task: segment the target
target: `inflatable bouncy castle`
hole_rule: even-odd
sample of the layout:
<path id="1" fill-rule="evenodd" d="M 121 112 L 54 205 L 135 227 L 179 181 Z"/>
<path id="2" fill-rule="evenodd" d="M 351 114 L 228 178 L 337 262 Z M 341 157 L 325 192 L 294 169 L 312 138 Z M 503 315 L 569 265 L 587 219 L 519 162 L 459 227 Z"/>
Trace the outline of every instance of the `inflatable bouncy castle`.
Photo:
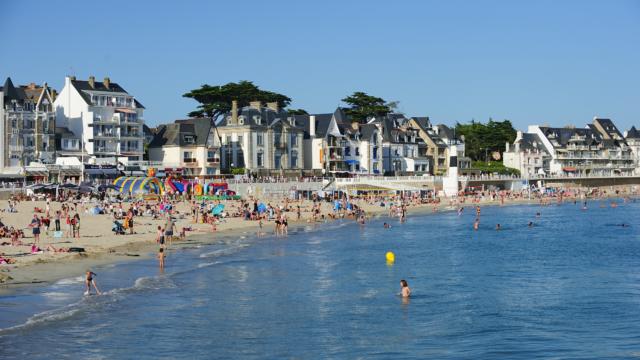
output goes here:
<path id="1" fill-rule="evenodd" d="M 165 189 L 161 181 L 154 177 L 128 177 L 124 176 L 118 178 L 113 181 L 113 185 L 117 187 L 119 192 L 123 194 L 140 195 L 147 195 L 149 194 L 164 195 Z"/>

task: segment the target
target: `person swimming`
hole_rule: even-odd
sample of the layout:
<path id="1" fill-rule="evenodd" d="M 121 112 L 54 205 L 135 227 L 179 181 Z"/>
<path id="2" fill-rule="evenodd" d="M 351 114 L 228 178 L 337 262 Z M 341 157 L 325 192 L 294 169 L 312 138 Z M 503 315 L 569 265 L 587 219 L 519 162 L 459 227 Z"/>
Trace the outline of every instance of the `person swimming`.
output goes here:
<path id="1" fill-rule="evenodd" d="M 528 224 L 528 227 L 533 227 L 534 225 L 534 224 L 531 220 Z"/>
<path id="2" fill-rule="evenodd" d="M 401 290 L 400 294 L 403 298 L 407 298 L 411 296 L 411 289 L 410 289 L 406 280 L 402 279 L 401 281 L 400 279 Z"/>
<path id="3" fill-rule="evenodd" d="M 497 223 L 495 229 L 497 230 L 501 230 L 501 226 L 498 222 L 498 225 Z"/>

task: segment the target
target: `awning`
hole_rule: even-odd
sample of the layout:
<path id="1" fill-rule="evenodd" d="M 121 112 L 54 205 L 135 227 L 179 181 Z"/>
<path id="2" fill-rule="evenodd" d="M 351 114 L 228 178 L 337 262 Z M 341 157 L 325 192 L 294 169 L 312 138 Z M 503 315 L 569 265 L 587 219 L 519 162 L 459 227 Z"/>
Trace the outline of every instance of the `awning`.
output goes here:
<path id="1" fill-rule="evenodd" d="M 89 175 L 98 176 L 111 176 L 120 175 L 121 172 L 118 169 L 114 168 L 86 168 L 85 170 L 85 174 Z"/>
<path id="2" fill-rule="evenodd" d="M 136 111 L 132 109 L 126 108 L 116 108 L 115 110 L 116 112 L 132 114 L 136 114 Z"/>
<path id="3" fill-rule="evenodd" d="M 563 167 L 562 170 L 566 172 L 575 172 L 576 170 L 576 168 L 574 167 Z"/>
<path id="4" fill-rule="evenodd" d="M 48 176 L 49 172 L 45 169 L 26 169 L 26 176 L 36 176 L 40 177 L 44 176 Z"/>
<path id="5" fill-rule="evenodd" d="M 103 175 L 103 173 L 102 169 L 85 169 L 85 174 L 90 175 Z"/>

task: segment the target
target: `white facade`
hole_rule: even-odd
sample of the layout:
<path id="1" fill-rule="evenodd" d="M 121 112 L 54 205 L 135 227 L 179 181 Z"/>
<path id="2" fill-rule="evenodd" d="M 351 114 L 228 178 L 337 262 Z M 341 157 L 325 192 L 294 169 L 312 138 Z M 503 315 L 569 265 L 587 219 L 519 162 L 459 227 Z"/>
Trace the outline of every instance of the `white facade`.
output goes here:
<path id="1" fill-rule="evenodd" d="M 505 167 L 511 168 L 519 170 L 522 176 L 528 176 L 541 175 L 549 173 L 549 165 L 551 157 L 547 154 L 546 149 L 541 143 L 540 138 L 535 134 L 525 134 L 518 130 L 516 138 L 513 144 L 506 143 L 506 149 L 503 155 L 503 163 Z"/>
<path id="2" fill-rule="evenodd" d="M 129 160 L 142 160 L 144 140 L 143 126 L 144 122 L 143 115 L 144 108 L 130 95 L 117 84 L 113 83 L 107 78 L 101 83 L 96 83 L 92 76 L 86 81 L 78 81 L 73 77 L 66 77 L 64 86 L 54 104 L 57 116 L 57 126 L 66 127 L 82 139 L 84 149 L 89 156 L 99 158 L 125 158 Z"/>
<path id="3" fill-rule="evenodd" d="M 244 168 L 247 172 L 257 175 L 277 173 L 285 171 L 302 171 L 305 165 L 305 155 L 304 132 L 294 118 L 278 107 L 277 103 L 267 103 L 265 107 L 260 101 L 251 102 L 249 106 L 239 108 L 234 100 L 231 112 L 225 116 L 222 123 L 218 125 L 217 130 L 221 138 L 221 168 L 228 170 L 234 168 Z"/>

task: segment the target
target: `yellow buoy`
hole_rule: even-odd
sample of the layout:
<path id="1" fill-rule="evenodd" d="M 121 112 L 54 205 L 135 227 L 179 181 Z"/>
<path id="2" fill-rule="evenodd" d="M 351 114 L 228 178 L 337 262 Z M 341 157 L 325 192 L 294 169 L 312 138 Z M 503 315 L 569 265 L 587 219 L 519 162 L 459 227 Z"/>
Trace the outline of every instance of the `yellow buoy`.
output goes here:
<path id="1" fill-rule="evenodd" d="M 395 260 L 395 256 L 393 252 L 390 251 L 386 253 L 386 258 L 387 262 L 393 263 Z"/>

